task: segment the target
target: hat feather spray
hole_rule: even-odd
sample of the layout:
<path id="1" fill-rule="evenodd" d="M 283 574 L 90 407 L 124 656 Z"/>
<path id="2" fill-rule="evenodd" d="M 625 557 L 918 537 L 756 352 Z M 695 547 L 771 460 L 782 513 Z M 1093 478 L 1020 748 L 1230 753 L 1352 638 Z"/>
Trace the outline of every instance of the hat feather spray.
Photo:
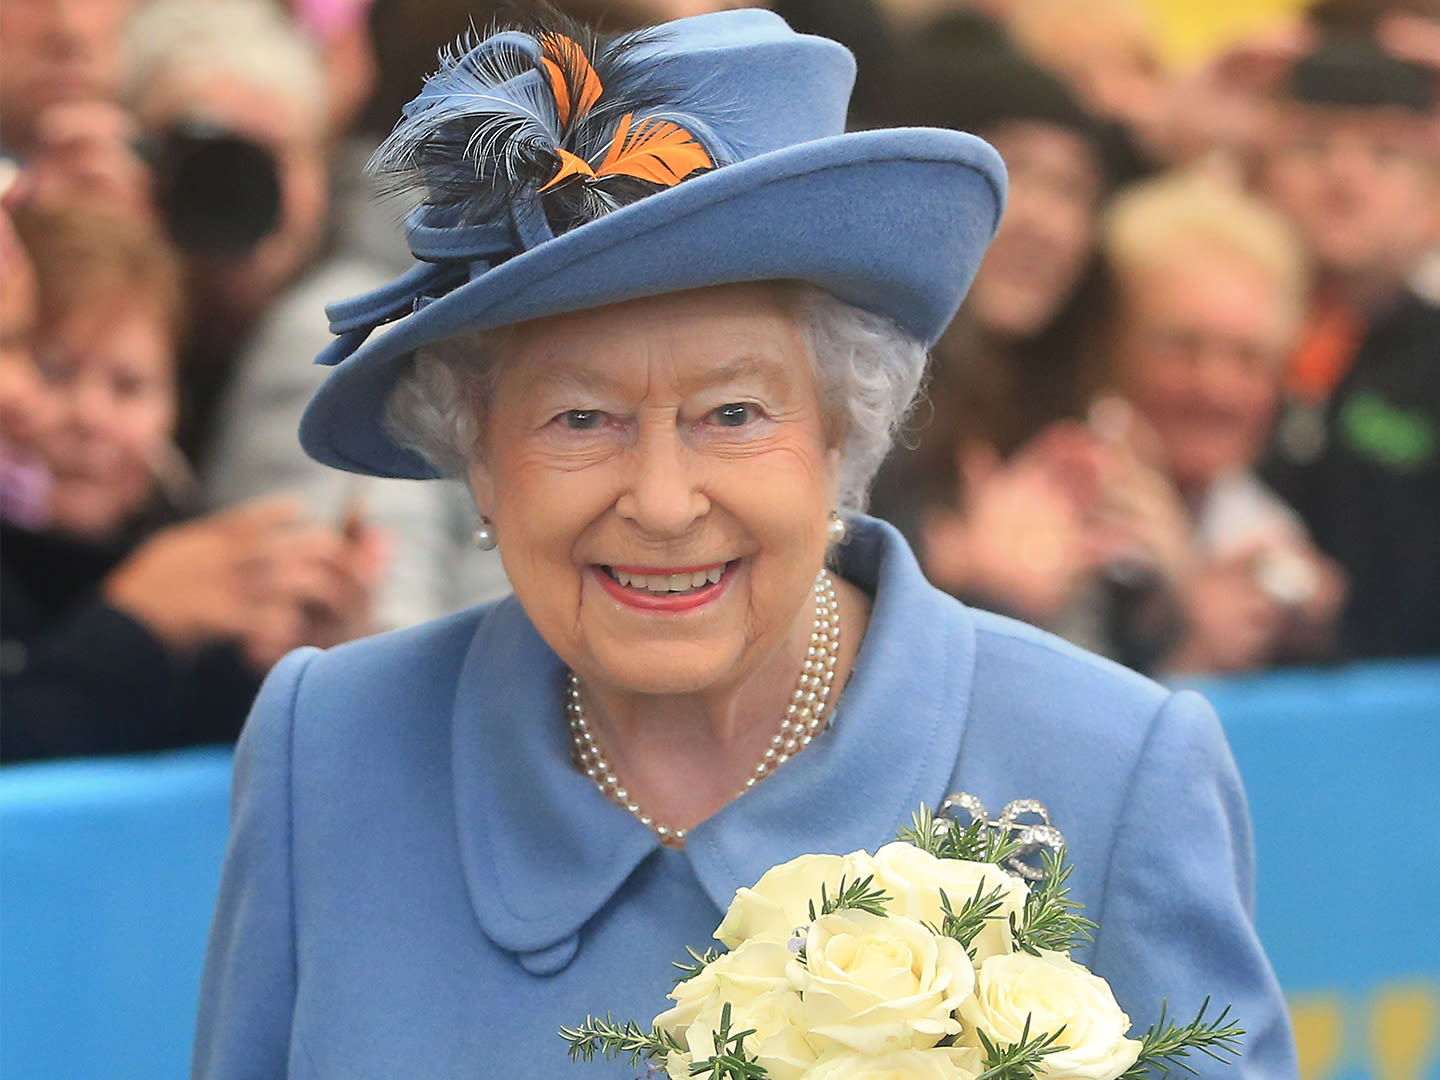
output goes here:
<path id="1" fill-rule="evenodd" d="M 441 212 L 448 226 L 491 222 L 518 203 L 538 199 L 553 232 L 560 233 L 725 163 L 730 156 L 706 117 L 726 107 L 703 87 L 686 86 L 669 76 L 667 63 L 646 54 L 653 35 L 644 31 L 613 38 L 602 37 L 554 12 L 519 29 L 495 31 L 478 43 L 471 34 L 441 55 L 441 69 L 431 76 L 369 165 L 397 193 L 420 192 L 431 213 Z"/>

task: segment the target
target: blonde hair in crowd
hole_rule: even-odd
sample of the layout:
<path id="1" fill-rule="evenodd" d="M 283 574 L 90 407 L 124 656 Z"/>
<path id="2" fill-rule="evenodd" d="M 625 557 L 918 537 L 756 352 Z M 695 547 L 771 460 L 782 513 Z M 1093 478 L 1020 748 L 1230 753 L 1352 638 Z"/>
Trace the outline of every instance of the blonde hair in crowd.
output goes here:
<path id="1" fill-rule="evenodd" d="M 323 68 L 316 50 L 290 23 L 279 5 L 268 0 L 155 0 L 142 6 L 126 28 L 124 92 L 127 100 L 136 104 L 156 87 L 187 79 L 210 80 L 228 75 L 247 86 L 260 89 L 295 105 L 319 133 L 325 124 L 327 95 Z"/>
<path id="2" fill-rule="evenodd" d="M 1261 200 L 1206 173 L 1181 172 L 1138 183 L 1122 191 L 1112 203 L 1102 222 L 1102 244 L 1109 259 L 1122 276 L 1143 273 L 1177 256 L 1199 249 L 1233 256 L 1250 265 L 1272 283 L 1283 310 L 1286 334 L 1297 331 L 1305 312 L 1311 270 L 1302 244 L 1287 221 Z"/>
<path id="3" fill-rule="evenodd" d="M 1139 67 L 1151 71 L 1159 71 L 1163 66 L 1156 29 L 1145 11 L 1133 0 L 1021 0 L 1012 11 L 1007 24 L 1010 34 L 1023 50 L 1042 64 L 1062 70 L 1068 69 L 1067 59 L 1082 53 L 1100 51 L 1109 55 L 1126 56 Z"/>

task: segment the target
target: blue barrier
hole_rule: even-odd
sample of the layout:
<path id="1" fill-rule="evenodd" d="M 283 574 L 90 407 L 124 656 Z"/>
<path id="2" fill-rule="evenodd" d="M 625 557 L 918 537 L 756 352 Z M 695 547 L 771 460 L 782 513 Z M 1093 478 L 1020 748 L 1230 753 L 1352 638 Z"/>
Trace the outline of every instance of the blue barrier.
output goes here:
<path id="1" fill-rule="evenodd" d="M 1256 839 L 1258 872 L 1257 925 L 1291 1004 L 1301 1050 L 1302 1080 L 1440 1080 L 1440 854 L 1440 663 L 1394 661 L 1323 672 L 1288 672 L 1198 685 L 1220 713 L 1247 787 Z"/>
<path id="2" fill-rule="evenodd" d="M 227 833 L 230 754 L 211 749 L 141 758 L 6 767 L 0 777 L 0 1071 L 9 1080 L 104 1077 L 113 1080 L 178 1080 L 188 1075 L 189 1052 L 204 951 Z"/>
<path id="3" fill-rule="evenodd" d="M 1440 664 L 1408 663 L 1273 675 L 1201 685 L 1221 714 L 1250 793 L 1260 871 L 1258 925 L 1289 997 L 1302 1045 L 1302 1080 L 1440 1080 L 1440 856 Z M 180 1080 L 185 1076 L 206 933 L 227 832 L 229 755 L 221 751 L 196 751 L 155 757 L 6 767 L 0 771 L 0 1068 L 7 1080 L 102 1076 L 114 1080 Z"/>

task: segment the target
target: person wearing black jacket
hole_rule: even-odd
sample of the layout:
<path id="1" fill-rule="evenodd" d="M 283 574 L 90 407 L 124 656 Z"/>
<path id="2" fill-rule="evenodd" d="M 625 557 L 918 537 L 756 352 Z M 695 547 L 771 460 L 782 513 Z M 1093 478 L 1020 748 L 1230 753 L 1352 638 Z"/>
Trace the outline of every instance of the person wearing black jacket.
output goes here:
<path id="1" fill-rule="evenodd" d="M 379 537 L 356 522 L 346 532 L 304 525 L 295 503 L 280 498 L 188 520 L 171 438 L 175 417 L 174 357 L 180 293 L 173 255 L 145 224 L 90 208 L 21 211 L 16 223 L 36 270 L 35 361 L 44 378 L 45 422 L 32 425 L 31 440 L 50 477 L 44 498 L 21 514 L 6 512 L 0 538 L 0 761 L 147 751 L 234 739 L 264 674 L 282 654 L 301 644 L 330 644 L 363 632 L 370 585 L 381 564 Z"/>
<path id="2" fill-rule="evenodd" d="M 1278 114 L 1277 135 L 1262 172 L 1266 191 L 1303 232 L 1321 269 L 1315 299 L 1318 316 L 1311 350 L 1298 354 L 1264 479 L 1301 514 L 1317 545 L 1341 565 L 1351 580 L 1350 600 L 1340 622 L 1343 653 L 1354 658 L 1440 654 L 1440 290 L 1424 286 L 1422 269 L 1440 244 L 1440 142 L 1436 141 L 1437 93 L 1433 69 L 1392 56 L 1373 38 L 1327 38 L 1293 67 Z"/>

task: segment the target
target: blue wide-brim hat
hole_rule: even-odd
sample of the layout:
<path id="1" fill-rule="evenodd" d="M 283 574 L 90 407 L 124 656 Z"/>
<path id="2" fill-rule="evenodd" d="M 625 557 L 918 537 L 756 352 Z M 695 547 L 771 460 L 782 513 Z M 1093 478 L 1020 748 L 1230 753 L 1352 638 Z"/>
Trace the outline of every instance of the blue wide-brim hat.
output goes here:
<path id="1" fill-rule="evenodd" d="M 772 280 L 806 281 L 859 308 L 887 317 L 919 341 L 932 345 L 952 318 L 997 227 L 1005 199 L 1005 167 L 989 144 L 961 132 L 922 128 L 843 132 L 855 67 L 850 51 L 828 39 L 797 34 L 771 11 L 744 9 L 686 19 L 609 41 L 539 28 L 502 32 L 446 57 L 371 163 L 382 175 L 425 196 L 405 225 L 417 266 L 388 287 L 326 308 L 336 339 L 316 361 L 336 368 L 315 394 L 301 421 L 300 440 L 312 458 L 343 470 L 386 477 L 437 477 L 429 462 L 394 442 L 385 425 L 386 402 L 416 349 L 444 338 L 643 297 L 715 285 Z"/>

